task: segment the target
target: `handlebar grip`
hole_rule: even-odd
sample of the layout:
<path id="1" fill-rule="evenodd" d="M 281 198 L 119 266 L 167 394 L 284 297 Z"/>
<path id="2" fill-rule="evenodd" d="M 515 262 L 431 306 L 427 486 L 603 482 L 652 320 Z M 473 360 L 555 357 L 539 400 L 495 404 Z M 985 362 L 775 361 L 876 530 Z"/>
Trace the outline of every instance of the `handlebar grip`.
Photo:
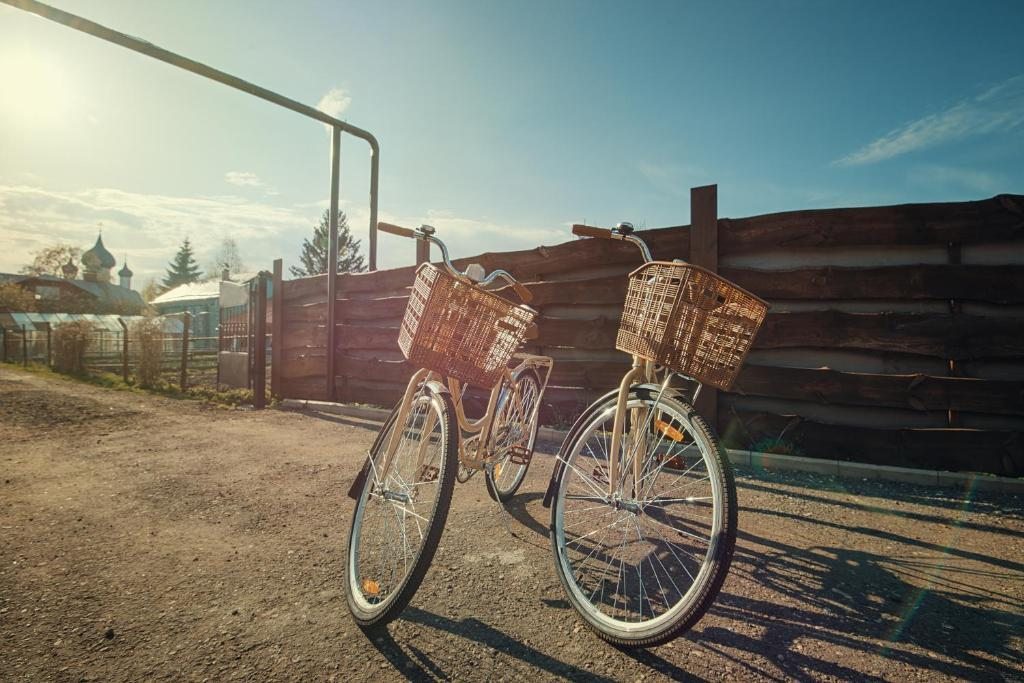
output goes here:
<path id="1" fill-rule="evenodd" d="M 413 230 L 395 225 L 380 221 L 377 225 L 378 230 L 399 236 L 411 238 L 415 238 L 416 234 Z"/>
<path id="2" fill-rule="evenodd" d="M 609 229 L 600 228 L 578 224 L 574 224 L 572 227 L 572 232 L 574 235 L 587 237 L 604 238 L 608 239 L 612 238 L 612 231 Z"/>
<path id="3" fill-rule="evenodd" d="M 513 282 L 512 286 L 514 290 L 524 304 L 529 304 L 533 300 L 533 296 L 527 287 L 518 282 Z"/>

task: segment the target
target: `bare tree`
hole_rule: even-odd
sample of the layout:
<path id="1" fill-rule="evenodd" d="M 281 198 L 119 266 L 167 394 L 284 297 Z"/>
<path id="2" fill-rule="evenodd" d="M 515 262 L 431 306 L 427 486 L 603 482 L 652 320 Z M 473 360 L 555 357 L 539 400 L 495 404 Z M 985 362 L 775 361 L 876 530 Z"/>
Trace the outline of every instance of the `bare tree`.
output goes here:
<path id="1" fill-rule="evenodd" d="M 20 273 L 36 276 L 44 275 L 61 276 L 62 272 L 61 267 L 70 261 L 77 266 L 82 253 L 80 248 L 62 243 L 43 248 L 35 252 L 32 263 L 21 268 Z"/>

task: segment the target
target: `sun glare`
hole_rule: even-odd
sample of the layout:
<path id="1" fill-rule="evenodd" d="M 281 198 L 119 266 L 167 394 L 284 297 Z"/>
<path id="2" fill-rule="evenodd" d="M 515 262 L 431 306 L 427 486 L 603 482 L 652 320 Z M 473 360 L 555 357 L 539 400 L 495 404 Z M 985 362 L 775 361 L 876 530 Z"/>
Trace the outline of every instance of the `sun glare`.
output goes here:
<path id="1" fill-rule="evenodd" d="M 0 115 L 10 123 L 33 128 L 53 125 L 66 120 L 71 113 L 72 95 L 75 88 L 57 61 L 44 54 L 28 49 L 20 49 L 16 51 L 0 51 Z"/>

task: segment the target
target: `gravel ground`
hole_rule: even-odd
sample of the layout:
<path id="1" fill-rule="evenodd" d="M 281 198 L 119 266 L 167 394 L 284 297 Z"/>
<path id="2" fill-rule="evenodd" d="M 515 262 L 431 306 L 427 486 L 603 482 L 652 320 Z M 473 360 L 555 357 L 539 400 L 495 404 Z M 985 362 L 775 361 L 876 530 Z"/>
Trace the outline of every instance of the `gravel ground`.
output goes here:
<path id="1" fill-rule="evenodd" d="M 342 590 L 342 566 L 352 504 L 345 493 L 377 426 L 349 418 L 271 410 L 258 413 L 103 389 L 2 367 L 0 371 L 0 680 L 392 680 L 398 679 L 617 680 L 699 679 L 788 680 L 1024 680 L 1024 501 L 1020 497 L 787 473 L 739 472 L 740 534 L 732 572 L 715 606 L 690 633 L 666 646 L 632 653 L 609 647 L 590 633 L 568 607 L 554 571 L 541 498 L 554 460 L 539 454 L 505 522 L 478 477 L 459 487 L 438 555 L 411 607 L 380 636 L 370 640 L 350 621 Z"/>

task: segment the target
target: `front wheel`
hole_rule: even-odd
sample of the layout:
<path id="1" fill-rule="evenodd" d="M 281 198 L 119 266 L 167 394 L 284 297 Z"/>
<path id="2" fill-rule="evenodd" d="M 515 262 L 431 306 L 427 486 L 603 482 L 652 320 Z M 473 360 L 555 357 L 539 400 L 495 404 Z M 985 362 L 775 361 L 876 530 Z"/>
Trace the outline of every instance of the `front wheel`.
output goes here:
<path id="1" fill-rule="evenodd" d="M 657 387 L 635 386 L 630 392 L 619 458 L 621 478 L 613 491 L 609 484 L 609 453 L 617 400 L 613 394 L 586 411 L 572 431 L 573 437 L 562 449 L 554 483 L 551 536 L 557 571 L 572 605 L 592 629 L 605 640 L 623 646 L 648 647 L 668 642 L 694 625 L 712 604 L 727 574 L 735 544 L 737 517 L 736 493 L 731 467 L 712 431 L 690 405 L 675 397 L 662 396 L 656 406 Z"/>
<path id="2" fill-rule="evenodd" d="M 406 606 L 421 583 L 437 548 L 450 506 L 457 463 L 457 449 L 454 413 L 450 397 L 424 385 L 413 395 L 406 419 L 401 419 L 397 408 L 383 427 L 370 452 L 353 516 L 348 546 L 346 591 L 350 610 L 357 624 L 364 629 L 381 626 L 396 618 Z M 394 429 L 400 429 L 396 451 L 384 472 L 384 459 Z"/>
<path id="3" fill-rule="evenodd" d="M 487 490 L 492 499 L 504 503 L 513 497 L 523 482 L 533 455 L 538 428 L 537 408 L 541 397 L 541 382 L 536 370 L 526 368 L 513 377 L 511 384 L 504 389 L 498 403 L 492 429 L 492 441 L 491 452 L 497 454 L 495 462 L 486 468 L 486 482 Z"/>

